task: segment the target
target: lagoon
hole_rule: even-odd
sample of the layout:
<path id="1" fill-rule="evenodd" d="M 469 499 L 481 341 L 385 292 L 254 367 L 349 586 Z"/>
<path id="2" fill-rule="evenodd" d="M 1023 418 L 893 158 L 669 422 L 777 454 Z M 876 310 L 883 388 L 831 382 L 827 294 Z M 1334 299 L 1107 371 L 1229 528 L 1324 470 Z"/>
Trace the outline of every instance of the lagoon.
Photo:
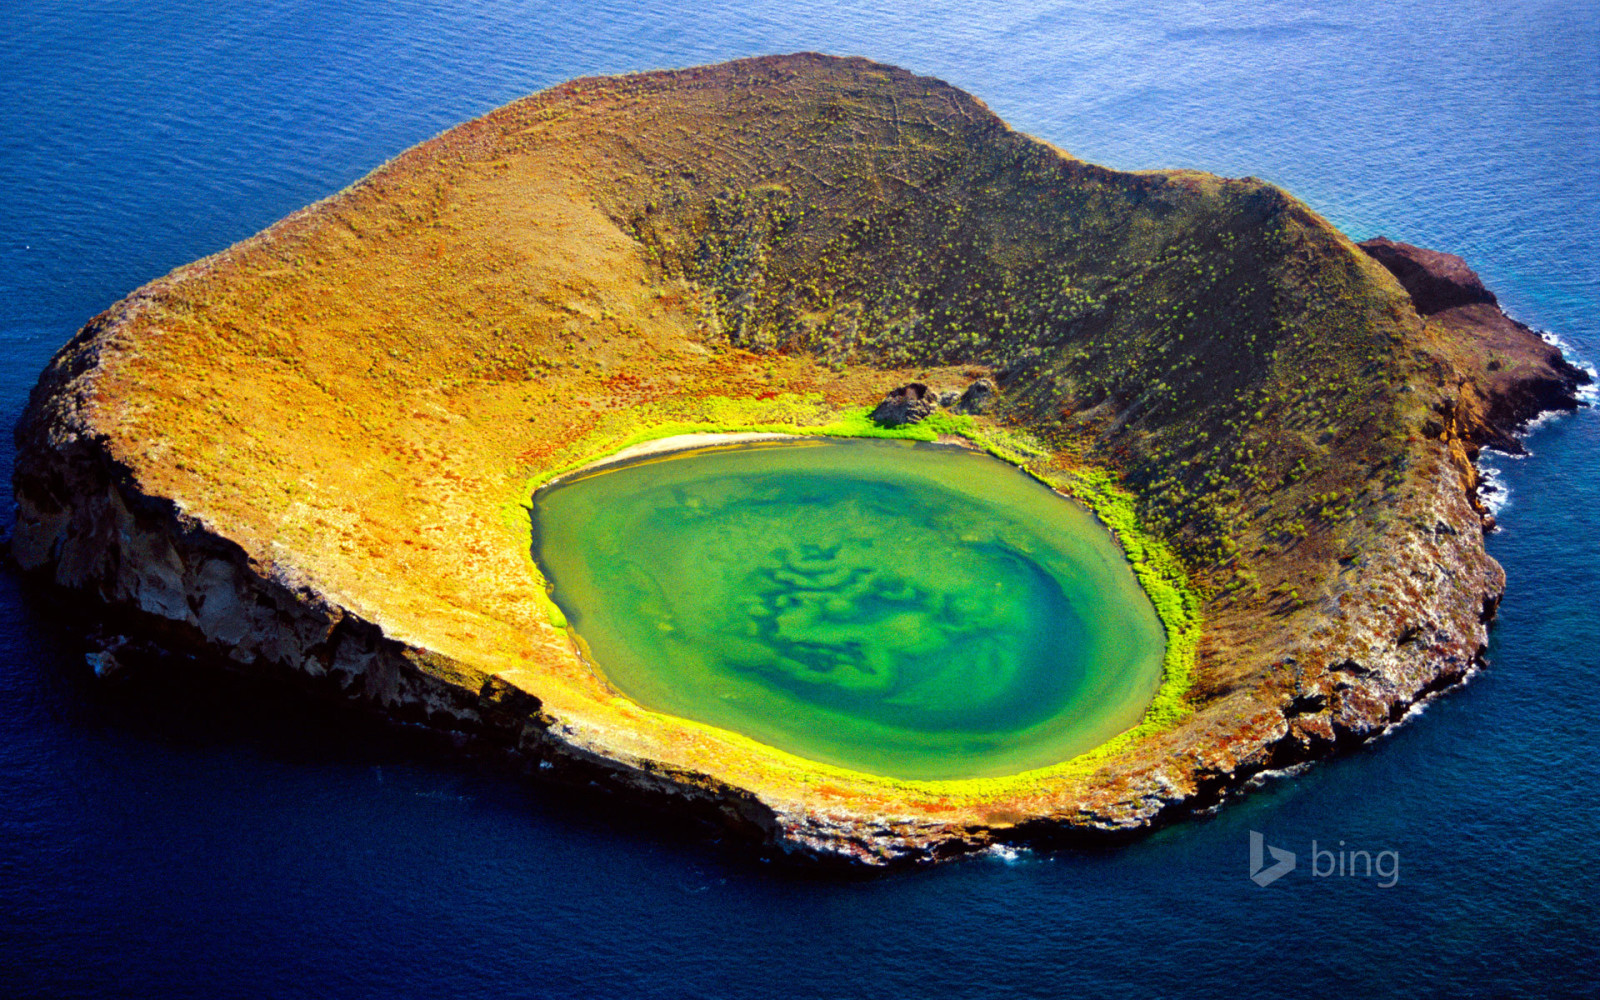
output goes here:
<path id="1" fill-rule="evenodd" d="M 554 586 L 553 596 L 605 678 L 642 706 L 740 733 L 801 757 L 857 771 L 905 779 L 948 780 L 1013 774 L 1070 759 L 1137 723 L 1161 680 L 1166 633 L 1114 538 L 1088 511 L 997 459 L 966 448 L 909 441 L 829 439 L 697 449 L 580 474 L 539 491 L 534 500 L 535 554 Z"/>

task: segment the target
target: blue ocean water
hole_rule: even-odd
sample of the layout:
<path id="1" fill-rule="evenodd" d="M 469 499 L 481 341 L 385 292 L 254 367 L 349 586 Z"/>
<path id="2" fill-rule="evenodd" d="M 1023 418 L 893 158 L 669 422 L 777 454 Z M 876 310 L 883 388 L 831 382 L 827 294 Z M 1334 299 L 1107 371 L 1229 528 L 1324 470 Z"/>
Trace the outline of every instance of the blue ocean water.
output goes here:
<path id="1" fill-rule="evenodd" d="M 0 994 L 19 997 L 762 996 L 1593 995 L 1596 970 L 1600 764 L 1593 750 L 1600 553 L 1600 419 L 1590 410 L 1539 427 L 1528 459 L 1496 462 L 1510 498 L 1491 546 L 1511 577 L 1485 671 L 1377 744 L 1119 850 L 981 858 L 931 871 L 844 882 L 803 878 L 668 830 L 626 808 L 602 809 L 419 751 L 404 740 L 265 692 L 199 684 L 94 685 L 82 663 L 74 607 L 0 574 Z M 1197 3 L 959 2 L 879 8 L 857 2 L 532 2 L 89 0 L 6 0 L 0 21 L 0 422 L 13 422 L 46 358 L 88 317 L 144 281 L 244 237 L 455 122 L 565 78 L 803 49 L 870 55 L 969 88 L 1014 125 L 1095 161 L 1125 168 L 1188 166 L 1280 182 L 1357 238 L 1378 233 L 1466 255 L 1516 317 L 1559 334 L 1581 358 L 1600 358 L 1600 15 L 1589 0 Z M 1297 869 L 1264 889 L 1246 878 L 1249 830 L 1300 856 Z M 1337 863 L 1324 851 L 1396 852 L 1399 879 L 1314 874 Z"/>

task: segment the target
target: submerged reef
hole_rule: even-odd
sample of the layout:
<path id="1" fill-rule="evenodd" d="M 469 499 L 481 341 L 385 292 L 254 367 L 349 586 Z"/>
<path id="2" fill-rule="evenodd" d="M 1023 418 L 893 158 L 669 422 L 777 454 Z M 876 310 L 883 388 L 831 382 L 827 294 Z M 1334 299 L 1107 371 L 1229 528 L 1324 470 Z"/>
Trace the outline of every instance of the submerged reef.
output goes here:
<path id="1" fill-rule="evenodd" d="M 1474 457 L 1481 446 L 1515 449 L 1517 429 L 1542 410 L 1572 406 L 1585 375 L 1501 310 L 1460 259 L 1381 240 L 1357 246 L 1290 195 L 1264 182 L 1185 171 L 1120 172 L 1095 166 L 1011 129 L 975 98 L 938 81 L 865 60 L 802 54 L 567 83 L 511 104 L 407 151 L 356 184 L 237 245 L 147 284 L 90 321 L 51 361 L 17 429 L 15 560 L 24 568 L 122 611 L 168 643 L 496 747 L 551 779 L 604 785 L 713 819 L 788 856 L 871 865 L 925 863 L 997 844 L 1048 843 L 1126 835 L 1209 805 L 1264 770 L 1316 759 L 1374 736 L 1479 663 L 1504 576 L 1485 550 Z M 1166 678 L 1142 724 L 1078 758 L 1013 776 L 953 781 L 896 780 L 806 761 L 735 733 L 641 709 L 583 659 L 530 554 L 529 498 L 538 484 L 652 437 L 726 431 L 897 435 L 971 440 L 1087 504 L 1116 533 L 1168 630 Z M 867 416 L 888 391 L 914 382 L 920 418 L 891 429 Z"/>

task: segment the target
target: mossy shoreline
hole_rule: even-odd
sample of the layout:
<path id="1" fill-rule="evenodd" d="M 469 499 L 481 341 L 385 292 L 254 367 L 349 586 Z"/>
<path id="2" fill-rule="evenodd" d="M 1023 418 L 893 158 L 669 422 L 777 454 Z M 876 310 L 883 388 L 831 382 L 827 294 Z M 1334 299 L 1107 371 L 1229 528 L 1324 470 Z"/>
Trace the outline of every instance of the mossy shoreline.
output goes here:
<path id="1" fill-rule="evenodd" d="M 1093 749 L 1058 763 L 999 777 L 933 781 L 899 779 L 841 768 L 772 748 L 738 734 L 740 739 L 779 757 L 797 771 L 860 780 L 941 796 L 986 797 L 1031 789 L 1050 778 L 1087 774 L 1134 742 L 1174 728 L 1190 711 L 1185 702 L 1202 627 L 1201 601 L 1171 546 L 1139 525 L 1134 497 L 1116 484 L 1114 474 L 1095 468 L 1054 475 L 1038 472 L 1028 464 L 1047 452 L 1024 435 L 972 416 L 938 412 L 918 423 L 892 427 L 872 422 L 869 408 L 853 409 L 821 423 L 780 423 L 761 419 L 775 407 L 763 400 L 719 400 L 719 407 L 732 411 L 717 423 L 667 422 L 637 427 L 599 445 L 585 442 L 581 456 L 524 478 L 524 496 L 572 472 L 642 443 L 683 435 L 748 433 L 904 440 L 935 442 L 950 435 L 1022 470 L 1050 489 L 1085 506 L 1117 540 L 1167 634 L 1162 680 L 1141 722 Z M 548 583 L 530 550 L 529 563 L 540 580 L 539 596 L 552 625 L 567 630 L 565 615 L 550 597 Z M 531 509 L 521 502 L 502 508 L 532 532 Z M 776 404 L 817 405 L 818 399 L 793 398 Z M 714 729 L 701 723 L 673 716 L 681 724 Z"/>

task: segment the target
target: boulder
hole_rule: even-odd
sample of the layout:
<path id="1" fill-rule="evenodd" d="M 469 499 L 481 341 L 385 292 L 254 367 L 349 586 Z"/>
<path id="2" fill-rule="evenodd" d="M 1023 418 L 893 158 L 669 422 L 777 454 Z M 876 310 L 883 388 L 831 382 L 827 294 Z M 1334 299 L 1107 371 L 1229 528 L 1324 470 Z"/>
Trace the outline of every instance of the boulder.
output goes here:
<path id="1" fill-rule="evenodd" d="M 877 423 L 889 426 L 901 426 L 918 422 L 932 413 L 937 404 L 937 397 L 923 383 L 910 383 L 889 392 L 884 399 L 871 413 L 871 419 Z"/>
<path id="2" fill-rule="evenodd" d="M 969 385 L 956 402 L 955 409 L 957 413 L 981 415 L 989 411 L 997 396 L 997 389 L 991 380 L 984 378 L 976 381 Z"/>

